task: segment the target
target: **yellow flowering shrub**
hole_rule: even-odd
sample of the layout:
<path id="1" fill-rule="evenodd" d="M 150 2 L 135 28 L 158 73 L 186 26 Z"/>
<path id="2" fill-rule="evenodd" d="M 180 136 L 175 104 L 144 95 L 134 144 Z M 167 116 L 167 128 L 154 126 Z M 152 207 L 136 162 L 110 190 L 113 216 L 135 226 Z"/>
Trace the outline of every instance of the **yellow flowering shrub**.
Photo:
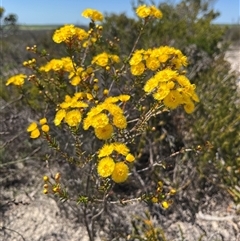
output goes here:
<path id="1" fill-rule="evenodd" d="M 37 46 L 29 49 L 36 54 L 36 58 L 24 61 L 23 65 L 34 72 L 28 76 L 23 74 L 15 75 L 7 80 L 6 85 L 18 85 L 21 89 L 26 79 L 39 90 L 45 110 L 41 119 L 30 124 L 27 128 L 31 139 L 42 138 L 65 161 L 75 165 L 82 171 L 87 178 L 81 177 L 94 191 L 83 194 L 76 194 L 78 203 L 86 203 L 101 199 L 105 201 L 114 186 L 120 183 L 128 183 L 137 176 L 132 171 L 142 152 L 140 145 L 150 127 L 149 120 L 155 118 L 163 112 L 182 106 L 186 113 L 194 112 L 195 102 L 200 101 L 195 91 L 196 86 L 192 84 L 183 71 L 187 64 L 187 58 L 180 50 L 167 46 L 144 49 L 135 49 L 142 34 L 141 30 L 132 50 L 127 57 L 118 54 L 111 48 L 112 42 L 103 38 L 103 28 L 94 22 L 103 20 L 103 15 L 95 9 L 86 9 L 81 15 L 91 19 L 90 29 L 86 31 L 73 25 L 66 25 L 56 30 L 53 35 L 53 40 L 56 44 L 64 43 L 67 55 L 60 58 L 52 58 L 50 54 L 46 54 L 45 63 L 40 63 L 39 58 L 43 57 Z M 159 203 L 163 208 L 168 208 L 170 204 L 170 194 L 158 185 L 156 191 L 137 197 L 137 201 L 143 200 L 147 202 Z M 68 192 L 62 187 L 60 175 L 51 182 L 48 177 L 44 176 L 44 193 L 57 195 L 62 200 L 70 199 Z M 148 21 L 162 18 L 162 12 L 154 6 L 141 5 L 136 10 L 136 14 L 143 19 L 140 30 L 146 28 Z M 73 151 L 69 151 L 58 142 L 57 131 L 63 131 L 71 137 Z M 161 164 L 152 162 L 152 168 Z M 89 167 L 88 175 L 84 170 Z M 101 44 L 105 41 L 105 45 Z"/>

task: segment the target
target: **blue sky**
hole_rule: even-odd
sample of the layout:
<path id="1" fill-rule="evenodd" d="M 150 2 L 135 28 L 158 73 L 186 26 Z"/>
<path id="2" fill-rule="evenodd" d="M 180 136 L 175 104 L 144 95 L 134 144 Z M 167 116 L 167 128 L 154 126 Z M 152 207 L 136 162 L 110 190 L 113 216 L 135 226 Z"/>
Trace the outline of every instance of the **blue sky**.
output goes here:
<path id="1" fill-rule="evenodd" d="M 136 4 L 136 0 L 75 0 L 0 0 L 1 6 L 5 8 L 6 13 L 14 13 L 18 15 L 18 22 L 21 24 L 69 24 L 87 24 L 88 20 L 82 17 L 81 14 L 82 11 L 87 8 L 93 8 L 103 12 L 112 13 L 110 12 L 119 13 L 125 12 L 130 17 L 134 16 L 131 5 L 134 1 Z M 215 22 L 216 23 L 240 23 L 240 7 L 239 0 L 215 0 L 214 9 L 220 12 L 221 14 Z M 179 0 L 171 0 L 167 2 L 175 3 L 179 2 Z M 154 0 L 155 3 L 163 2 L 163 0 Z M 149 0 L 145 2 L 151 2 Z"/>

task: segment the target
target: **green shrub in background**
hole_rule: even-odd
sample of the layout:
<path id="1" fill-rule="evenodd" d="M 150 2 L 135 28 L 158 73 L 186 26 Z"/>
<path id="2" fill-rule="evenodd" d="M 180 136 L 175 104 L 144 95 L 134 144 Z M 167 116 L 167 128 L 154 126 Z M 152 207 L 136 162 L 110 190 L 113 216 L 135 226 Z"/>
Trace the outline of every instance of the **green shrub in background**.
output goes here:
<path id="1" fill-rule="evenodd" d="M 211 149 L 203 154 L 201 157 L 197 158 L 200 173 L 204 175 L 210 181 L 216 185 L 219 185 L 227 189 L 233 197 L 235 201 L 240 202 L 240 189 L 239 191 L 240 182 L 239 178 L 240 172 L 240 152 L 239 148 L 240 138 L 240 114 L 239 116 L 240 104 L 239 99 L 240 97 L 239 88 L 236 83 L 236 76 L 232 73 L 229 72 L 229 64 L 224 61 L 222 56 L 220 56 L 205 73 L 196 78 L 196 82 L 200 83 L 201 91 L 199 91 L 200 98 L 204 100 L 204 104 L 201 103 L 190 121 L 194 121 L 193 136 L 192 141 L 196 140 L 203 144 L 209 141 L 211 144 Z"/>
<path id="2" fill-rule="evenodd" d="M 10 34 L 16 30 L 17 30 L 17 15 L 13 14 L 9 14 L 4 16 L 5 10 L 3 7 L 0 7 L 0 32 L 2 36 L 9 34 Z"/>
<path id="3" fill-rule="evenodd" d="M 218 17 L 219 13 L 215 12 L 211 7 L 211 1 L 202 1 L 184 0 L 174 6 L 167 3 L 160 4 L 159 7 L 165 16 L 160 23 L 150 23 L 143 33 L 142 39 L 138 44 L 139 49 L 147 45 L 154 46 L 166 44 L 176 47 L 181 47 L 189 59 L 188 71 L 187 74 L 199 88 L 197 91 L 202 101 L 193 115 L 189 118 L 182 117 L 178 112 L 174 112 L 171 116 L 161 120 L 164 124 L 163 128 L 167 129 L 169 135 L 174 136 L 172 145 L 177 151 L 184 145 L 188 146 L 192 144 L 201 145 L 205 152 L 203 156 L 193 156 L 192 162 L 202 175 L 206 177 L 211 173 L 213 178 L 208 180 L 214 183 L 228 189 L 236 201 L 239 202 L 239 170 L 240 166 L 239 157 L 239 90 L 237 87 L 237 74 L 230 74 L 230 66 L 224 59 L 224 54 L 227 49 L 226 47 L 233 42 L 236 43 L 236 33 L 234 25 L 232 31 L 233 39 L 226 35 L 230 30 L 225 26 L 215 25 L 211 22 Z M 136 36 L 137 23 L 132 19 L 126 20 L 126 16 L 109 15 L 106 19 L 105 25 L 111 30 L 108 34 L 112 33 L 116 38 L 126 40 L 128 31 Z M 171 122 L 175 123 L 178 126 L 171 132 Z M 194 124 L 194 128 L 190 131 L 188 127 Z M 135 27 L 130 30 L 128 29 L 131 24 Z M 213 147 L 206 149 L 206 144 Z M 124 26 L 120 25 L 121 21 L 124 21 Z M 184 120 L 180 122 L 174 120 Z M 119 26 L 115 24 L 119 22 Z"/>

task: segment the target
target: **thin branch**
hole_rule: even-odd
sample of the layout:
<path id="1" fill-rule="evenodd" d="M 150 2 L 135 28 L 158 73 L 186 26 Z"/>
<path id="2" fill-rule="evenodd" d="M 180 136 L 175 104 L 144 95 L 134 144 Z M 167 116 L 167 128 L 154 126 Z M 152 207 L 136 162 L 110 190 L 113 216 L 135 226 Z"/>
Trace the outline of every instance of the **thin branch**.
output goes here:
<path id="1" fill-rule="evenodd" d="M 233 219 L 237 217 L 238 216 L 229 215 L 231 216 L 226 216 L 222 217 L 216 216 L 205 214 L 203 214 L 200 210 L 196 215 L 197 218 L 200 219 L 208 221 L 228 221 Z"/>
<path id="2" fill-rule="evenodd" d="M 23 95 L 21 94 L 18 98 L 9 102 L 4 106 L 1 107 L 1 110 L 3 110 L 7 107 L 14 103 L 19 101 L 19 100 L 23 99 Z"/>
<path id="3" fill-rule="evenodd" d="M 0 163 L 0 167 L 1 167 L 17 163 L 22 162 L 29 160 L 31 156 L 32 156 L 36 153 L 42 148 L 40 147 L 37 148 L 31 153 L 27 157 L 14 161 L 1 164 Z"/>
<path id="4" fill-rule="evenodd" d="M 3 230 L 8 230 L 16 233 L 21 237 L 23 241 L 26 241 L 26 239 L 24 238 L 22 234 L 21 234 L 15 230 L 5 227 L 6 226 L 1 226 L 1 228 L 0 226 L 1 230 L 5 231 Z"/>
<path id="5" fill-rule="evenodd" d="M 2 143 L 4 144 L 0 146 L 0 148 L 4 148 L 5 146 L 13 141 L 17 138 L 24 132 L 26 131 L 21 131 L 23 132 L 20 132 L 9 140 L 8 140 L 4 143 Z"/>

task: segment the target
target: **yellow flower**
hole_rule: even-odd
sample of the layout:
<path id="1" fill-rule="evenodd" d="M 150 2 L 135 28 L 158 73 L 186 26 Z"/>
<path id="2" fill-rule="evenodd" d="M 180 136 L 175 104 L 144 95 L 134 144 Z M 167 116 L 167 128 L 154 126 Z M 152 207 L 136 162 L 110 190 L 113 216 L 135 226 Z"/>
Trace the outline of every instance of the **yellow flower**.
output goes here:
<path id="1" fill-rule="evenodd" d="M 104 109 L 108 110 L 110 114 L 114 116 L 117 115 L 122 115 L 123 113 L 123 111 L 118 105 L 107 102 L 104 102 L 103 105 Z M 117 96 L 116 98 L 118 99 Z"/>
<path id="2" fill-rule="evenodd" d="M 24 80 L 27 76 L 23 74 L 17 74 L 19 75 L 15 75 L 9 78 L 6 83 L 7 87 L 10 83 L 11 84 L 19 86 L 22 86 L 24 84 Z"/>
<path id="3" fill-rule="evenodd" d="M 162 83 L 159 88 L 158 87 L 156 93 L 153 94 L 154 99 L 161 101 L 162 100 L 170 93 L 170 89 L 166 83 Z"/>
<path id="4" fill-rule="evenodd" d="M 184 106 L 183 106 L 186 113 L 191 114 L 194 110 L 195 107 L 193 102 L 189 99 L 188 101 L 184 103 Z"/>
<path id="5" fill-rule="evenodd" d="M 88 34 L 84 29 L 78 28 L 73 25 L 66 25 L 62 27 L 54 32 L 53 39 L 54 42 L 59 43 L 64 42 L 66 43 L 70 43 L 73 39 L 77 39 L 81 41 L 87 38 L 88 36 Z"/>
<path id="6" fill-rule="evenodd" d="M 118 97 L 114 96 L 109 96 L 111 97 L 107 97 L 104 101 L 103 104 L 104 102 L 104 108 L 109 109 L 107 106 L 108 106 L 109 103 L 115 103 L 119 100 Z M 106 103 L 107 105 L 105 105 Z"/>
<path id="7" fill-rule="evenodd" d="M 94 129 L 95 133 L 95 135 L 96 135 L 98 139 L 105 140 L 109 139 L 110 138 L 111 138 L 113 131 L 113 126 L 111 124 L 107 124 L 107 125 L 101 128 L 96 128 Z"/>
<path id="8" fill-rule="evenodd" d="M 131 162 L 135 161 L 135 157 L 130 153 L 128 155 L 127 153 L 126 160 L 126 161 Z"/>
<path id="9" fill-rule="evenodd" d="M 102 158 L 99 162 L 97 167 L 97 171 L 99 175 L 99 176 L 103 177 L 107 177 L 111 175 L 113 173 L 115 165 L 115 163 L 113 159 L 109 157 L 106 157 Z"/>
<path id="10" fill-rule="evenodd" d="M 189 86 L 191 84 L 189 80 L 186 76 L 182 75 L 178 75 L 176 78 L 176 79 L 180 86 L 181 85 L 182 87 Z"/>
<path id="11" fill-rule="evenodd" d="M 84 103 L 86 102 L 80 101 L 76 101 L 75 97 L 74 99 L 73 97 L 73 102 L 71 103 L 71 107 L 74 108 L 84 108 L 88 107 L 88 104 Z"/>
<path id="12" fill-rule="evenodd" d="M 52 36 L 54 42 L 59 43 L 64 42 L 62 41 L 66 41 L 67 37 L 65 36 L 64 35 L 64 31 L 65 33 L 68 27 L 69 29 L 72 28 L 73 30 L 74 26 L 72 25 L 67 25 L 63 27 L 62 27 L 54 32 L 53 38 Z"/>
<path id="13" fill-rule="evenodd" d="M 148 80 L 147 81 L 145 85 L 144 86 L 144 91 L 148 93 L 152 92 L 158 85 L 159 81 L 157 78 L 156 79 L 154 75 L 153 77 L 152 77 Z"/>
<path id="14" fill-rule="evenodd" d="M 170 208 L 169 207 L 169 203 L 166 201 L 164 201 L 161 203 L 163 208 L 166 209 Z"/>
<path id="15" fill-rule="evenodd" d="M 55 71 L 59 71 L 63 69 L 64 67 L 64 65 L 61 59 L 53 59 L 51 60 L 45 65 L 41 67 L 40 66 L 40 71 L 48 72 L 52 70 Z"/>
<path id="16" fill-rule="evenodd" d="M 87 106 L 89 105 L 84 102 L 79 100 L 79 99 L 83 99 L 82 94 L 80 93 L 74 93 L 76 94 L 72 97 L 71 97 L 68 95 L 65 96 L 65 101 L 63 102 L 59 105 L 62 109 L 66 109 L 70 107 L 73 108 L 84 108 L 89 107 Z"/>
<path id="17" fill-rule="evenodd" d="M 174 49 L 173 53 L 175 56 L 175 58 L 172 58 L 171 62 L 174 64 L 177 69 L 181 68 L 183 66 L 187 66 L 188 62 L 187 64 L 187 57 L 183 55 L 183 53 L 178 49 Z"/>
<path id="18" fill-rule="evenodd" d="M 73 127 L 74 126 L 78 126 L 81 121 L 82 117 L 81 112 L 78 110 L 72 110 L 68 112 L 67 113 L 64 120 L 65 120 L 65 121 L 68 125 Z"/>
<path id="19" fill-rule="evenodd" d="M 82 79 L 82 75 L 84 71 L 85 70 L 81 67 L 78 67 L 76 71 L 75 70 L 73 71 L 69 74 L 69 78 L 71 79 L 70 83 L 74 86 L 78 85 Z"/>
<path id="20" fill-rule="evenodd" d="M 179 105 L 182 104 L 182 95 L 176 90 L 171 90 L 169 94 L 165 97 L 163 101 L 164 101 L 164 105 L 170 108 L 170 109 L 174 109 L 175 108 Z"/>
<path id="21" fill-rule="evenodd" d="M 91 118 L 88 118 L 88 117 L 84 119 L 83 122 L 83 128 L 84 130 L 88 130 L 92 123 L 92 122 Z"/>
<path id="22" fill-rule="evenodd" d="M 143 51 L 142 50 L 138 50 L 136 51 L 135 51 L 129 62 L 130 65 L 136 65 L 140 63 L 143 59 L 143 54 L 142 56 Z"/>
<path id="23" fill-rule="evenodd" d="M 59 112 L 58 110 L 54 119 L 54 124 L 57 126 L 60 124 L 65 117 L 66 115 L 66 111 L 64 109 L 60 109 Z"/>
<path id="24" fill-rule="evenodd" d="M 59 105 L 62 109 L 66 109 L 70 107 L 72 102 L 72 98 L 68 95 L 65 96 L 65 101 L 63 102 Z"/>
<path id="25" fill-rule="evenodd" d="M 129 149 L 124 143 L 117 142 L 113 143 L 114 146 L 114 150 L 120 154 L 124 156 L 127 156 L 128 152 L 129 154 Z"/>
<path id="26" fill-rule="evenodd" d="M 113 171 L 111 177 L 113 181 L 117 183 L 121 183 L 127 180 L 129 172 L 129 169 L 127 165 L 123 162 L 120 162 L 116 163 Z"/>
<path id="27" fill-rule="evenodd" d="M 143 18 L 145 18 L 149 16 L 151 12 L 151 9 L 145 5 L 140 5 L 136 10 L 136 15 L 137 13 L 138 17 Z"/>
<path id="28" fill-rule="evenodd" d="M 94 63 L 102 67 L 104 67 L 108 65 L 108 61 L 109 57 L 107 53 L 106 52 L 102 52 L 104 53 L 99 54 L 93 58 L 92 62 L 90 63 L 94 64 Z"/>
<path id="29" fill-rule="evenodd" d="M 88 38 L 88 34 L 84 29 L 75 27 L 76 31 L 76 38 L 80 41 L 81 41 Z"/>
<path id="30" fill-rule="evenodd" d="M 162 70 L 156 73 L 156 75 L 154 77 L 160 82 L 166 82 L 176 78 L 178 75 L 177 71 L 169 69 L 165 69 L 163 70 Z"/>
<path id="31" fill-rule="evenodd" d="M 30 137 L 34 139 L 39 137 L 40 136 L 40 132 L 38 128 L 37 128 L 31 132 Z"/>
<path id="32" fill-rule="evenodd" d="M 42 126 L 43 125 L 47 123 L 47 119 L 45 118 L 43 118 L 39 120 L 39 122 Z"/>
<path id="33" fill-rule="evenodd" d="M 41 128 L 44 133 L 45 131 L 45 133 L 49 132 L 49 128 L 50 129 L 48 125 L 46 124 L 44 124 Z"/>
<path id="34" fill-rule="evenodd" d="M 63 65 L 63 69 L 68 72 L 73 72 L 75 69 L 75 65 L 77 64 L 73 63 L 73 62 L 71 58 L 69 57 L 62 57 L 61 60 Z"/>
<path id="35" fill-rule="evenodd" d="M 98 155 L 98 159 L 99 158 L 111 155 L 114 150 L 114 145 L 112 144 L 105 144 L 100 150 Z"/>
<path id="36" fill-rule="evenodd" d="M 125 116 L 121 114 L 117 114 L 113 116 L 113 123 L 117 128 L 121 129 L 125 129 L 127 126 L 127 121 Z"/>
<path id="37" fill-rule="evenodd" d="M 160 62 L 157 58 L 151 57 L 147 59 L 146 62 L 146 67 L 149 69 L 153 71 L 157 70 L 160 66 L 161 63 Z"/>
<path id="38" fill-rule="evenodd" d="M 31 132 L 37 128 L 37 124 L 38 123 L 34 122 L 30 124 L 27 129 L 27 132 Z"/>
<path id="39" fill-rule="evenodd" d="M 136 65 L 132 65 L 131 68 L 131 72 L 132 74 L 137 76 L 143 74 L 143 73 L 145 69 L 145 65 L 141 62 L 140 63 Z"/>
<path id="40" fill-rule="evenodd" d="M 70 83 L 72 84 L 70 85 L 76 86 L 80 83 L 81 79 L 80 76 L 76 75 L 77 76 L 72 77 Z"/>
<path id="41" fill-rule="evenodd" d="M 108 116 L 104 113 L 101 113 L 97 115 L 92 118 L 92 122 L 91 126 L 94 128 L 102 128 L 106 126 L 109 122 L 109 120 Z"/>
<path id="42" fill-rule="evenodd" d="M 101 21 L 103 20 L 103 16 L 102 13 L 96 10 L 92 9 L 85 9 L 82 13 L 82 15 L 83 17 L 92 19 L 94 21 Z"/>
<path id="43" fill-rule="evenodd" d="M 151 14 L 153 16 L 156 18 L 161 19 L 162 17 L 162 12 L 154 6 L 150 6 Z"/>
<path id="44" fill-rule="evenodd" d="M 118 98 L 120 101 L 125 102 L 129 100 L 130 99 L 130 95 L 119 95 Z"/>
<path id="45" fill-rule="evenodd" d="M 113 62 L 118 63 L 120 62 L 120 59 L 118 55 L 109 55 L 110 58 Z"/>
<path id="46" fill-rule="evenodd" d="M 184 86 L 183 88 L 179 88 L 177 89 L 182 95 L 187 97 L 191 97 L 191 99 L 197 102 L 199 102 L 199 98 L 195 92 L 195 90 L 196 86 L 194 84 L 190 84 L 189 82 L 189 84 Z"/>

